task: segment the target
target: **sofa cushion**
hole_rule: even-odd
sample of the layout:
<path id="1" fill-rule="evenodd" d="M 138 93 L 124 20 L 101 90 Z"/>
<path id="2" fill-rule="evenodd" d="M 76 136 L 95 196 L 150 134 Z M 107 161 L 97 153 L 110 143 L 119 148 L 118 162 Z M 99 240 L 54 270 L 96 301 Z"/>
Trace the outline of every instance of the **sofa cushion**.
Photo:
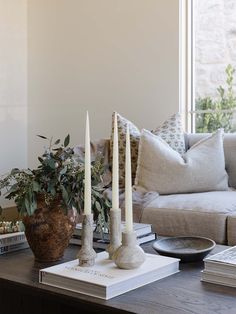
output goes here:
<path id="1" fill-rule="evenodd" d="M 161 195 L 153 200 L 144 208 L 141 222 L 146 223 L 151 223 L 158 235 L 165 236 L 204 236 L 212 239 L 221 244 L 227 243 L 227 222 L 230 217 L 236 214 L 236 191 L 222 191 L 216 192 L 212 192 L 170 195 Z M 234 236 L 231 241 L 232 244 L 235 239 L 235 230 L 233 233 L 233 226 L 236 227 L 236 218 L 234 221 L 230 220 L 231 232 Z"/>
<path id="2" fill-rule="evenodd" d="M 125 154 L 126 136 L 127 124 L 129 124 L 130 136 L 131 150 L 132 172 L 133 184 L 135 179 L 137 166 L 138 152 L 139 146 L 139 142 L 141 134 L 139 130 L 134 123 L 123 117 L 119 114 L 117 114 L 118 135 L 119 149 L 119 184 L 122 189 L 125 185 Z M 166 120 L 162 125 L 153 131 L 157 135 L 166 140 L 171 147 L 175 150 L 182 154 L 185 152 L 185 142 L 184 135 L 182 127 L 182 122 L 181 115 L 178 113 L 173 115 L 170 119 Z M 112 128 L 110 146 L 110 161 L 112 165 L 112 157 L 114 122 L 114 114 L 113 112 L 112 121 Z"/>
<path id="3" fill-rule="evenodd" d="M 229 134 L 225 133 L 224 136 L 224 146 L 225 160 L 226 170 L 229 176 L 229 185 L 234 188 L 236 188 L 236 157 L 235 159 L 236 153 L 236 134 Z M 191 134 L 186 134 L 186 147 L 190 147 L 192 146 L 198 141 L 210 135 L 208 134 L 193 134 L 189 133 Z"/>
<path id="4" fill-rule="evenodd" d="M 235 246 L 236 244 L 236 213 L 232 214 L 227 217 L 227 244 L 231 246 Z"/>
<path id="5" fill-rule="evenodd" d="M 144 188 L 148 191 L 156 191 L 162 194 L 168 194 L 213 191 L 216 190 L 228 190 L 228 176 L 225 170 L 225 164 L 223 146 L 222 131 L 220 130 L 214 134 L 202 140 L 194 145 L 184 154 L 183 158 L 164 141 L 162 139 L 146 130 L 143 130 L 140 142 L 138 163 L 135 184 Z"/>
<path id="6" fill-rule="evenodd" d="M 236 213 L 236 191 L 229 190 L 231 191 L 217 191 L 197 193 L 180 194 L 164 195 L 159 195 L 146 206 L 146 208 L 154 208 L 171 209 L 191 211 L 196 211 L 206 213 L 231 214 Z"/>

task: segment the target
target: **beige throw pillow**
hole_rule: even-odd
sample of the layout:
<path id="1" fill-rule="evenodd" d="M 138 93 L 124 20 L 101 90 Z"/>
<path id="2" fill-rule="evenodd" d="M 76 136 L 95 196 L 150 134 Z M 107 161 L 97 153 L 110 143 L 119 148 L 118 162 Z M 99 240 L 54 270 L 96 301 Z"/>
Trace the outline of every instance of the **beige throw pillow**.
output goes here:
<path id="1" fill-rule="evenodd" d="M 178 113 L 173 115 L 160 126 L 151 132 L 159 136 L 168 143 L 170 147 L 176 151 L 181 155 L 182 155 L 186 152 L 185 147 L 185 142 L 183 129 L 182 122 L 182 117 L 180 113 Z"/>
<path id="2" fill-rule="evenodd" d="M 134 181 L 136 173 L 138 153 L 139 142 L 140 136 L 140 132 L 138 128 L 130 121 L 119 114 L 117 114 L 118 139 L 119 151 L 119 184 L 120 188 L 124 188 L 125 186 L 125 154 L 126 140 L 126 136 L 127 124 L 129 124 L 130 137 L 131 153 L 132 178 L 132 182 L 134 183 Z M 113 147 L 114 125 L 114 114 L 113 112 L 112 121 L 112 130 L 110 142 L 110 163 L 112 166 L 113 151 Z"/>
<path id="3" fill-rule="evenodd" d="M 134 123 L 123 117 L 119 114 L 117 114 L 118 135 L 119 149 L 119 181 L 121 189 L 125 186 L 125 150 L 126 132 L 127 124 L 129 124 L 130 134 L 131 152 L 132 170 L 132 174 L 133 184 L 135 179 L 136 174 L 139 142 L 141 134 L 139 130 Z M 183 129 L 182 128 L 181 115 L 178 113 L 173 115 L 154 131 L 153 132 L 161 137 L 175 150 L 182 154 L 185 152 L 185 145 Z M 114 114 L 113 112 L 112 121 L 112 129 L 110 145 L 110 163 L 112 164 L 113 139 L 114 123 Z"/>
<path id="4" fill-rule="evenodd" d="M 222 130 L 217 131 L 216 133 L 200 141 L 193 146 L 182 156 L 175 151 L 162 139 L 146 130 L 142 130 L 140 141 L 138 163 L 135 184 L 144 188 L 149 191 L 156 191 L 162 194 L 168 194 L 212 191 L 223 190 L 228 190 L 228 176 L 225 170 L 225 165 Z"/>

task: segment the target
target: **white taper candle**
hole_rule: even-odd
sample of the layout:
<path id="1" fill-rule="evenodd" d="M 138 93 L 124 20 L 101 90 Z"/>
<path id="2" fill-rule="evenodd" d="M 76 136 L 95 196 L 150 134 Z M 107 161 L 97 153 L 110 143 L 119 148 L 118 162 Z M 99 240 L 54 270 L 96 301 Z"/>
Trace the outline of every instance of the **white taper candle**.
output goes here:
<path id="1" fill-rule="evenodd" d="M 87 111 L 86 122 L 85 141 L 85 177 L 84 196 L 84 214 L 91 214 L 91 164 L 90 145 L 90 139 L 89 120 L 89 116 Z"/>
<path id="2" fill-rule="evenodd" d="M 118 142 L 118 138 L 117 119 L 117 114 L 115 111 L 114 120 L 113 147 L 113 151 L 112 170 L 112 209 L 114 210 L 118 210 L 119 208 L 119 159 Z"/>
<path id="3" fill-rule="evenodd" d="M 127 123 L 126 142 L 126 150 L 125 169 L 125 214 L 126 232 L 132 232 L 133 230 L 133 215 L 132 196 L 132 184 L 131 167 L 131 163 L 130 144 L 130 137 L 129 126 Z"/>

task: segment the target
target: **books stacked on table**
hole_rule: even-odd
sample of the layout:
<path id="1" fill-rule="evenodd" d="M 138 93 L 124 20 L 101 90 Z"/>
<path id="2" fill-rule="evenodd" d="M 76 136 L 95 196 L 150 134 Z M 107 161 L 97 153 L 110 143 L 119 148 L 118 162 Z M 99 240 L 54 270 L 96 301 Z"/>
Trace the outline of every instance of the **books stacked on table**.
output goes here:
<path id="1" fill-rule="evenodd" d="M 202 281 L 233 287 L 236 287 L 236 246 L 234 246 L 221 252 L 204 259 L 205 268 L 202 272 Z"/>
<path id="2" fill-rule="evenodd" d="M 39 282 L 48 285 L 100 298 L 104 299 L 108 299 L 124 293 L 171 275 L 179 271 L 179 259 L 156 255 L 146 254 L 146 260 L 138 269 L 125 270 L 117 268 L 111 260 L 108 260 L 108 252 L 102 252 L 97 254 L 96 262 L 94 266 L 90 267 L 84 267 L 78 266 L 78 260 L 75 260 L 40 270 L 39 277 Z"/>
<path id="3" fill-rule="evenodd" d="M 134 223 L 133 226 L 135 231 L 137 235 L 137 243 L 140 244 L 146 243 L 152 241 L 156 239 L 156 235 L 153 231 L 152 233 L 152 228 L 151 224 Z M 107 233 L 103 233 L 103 237 L 99 232 L 95 231 L 96 225 L 94 225 L 93 240 L 93 247 L 95 248 L 106 249 L 107 245 L 109 244 L 110 236 L 108 232 Z M 73 235 L 70 241 L 71 244 L 81 245 L 82 224 L 77 224 Z M 123 222 L 122 221 L 121 229 L 123 230 L 125 227 L 125 223 Z"/>
<path id="4" fill-rule="evenodd" d="M 16 232 L 12 233 L 0 234 L 0 255 L 3 254 L 27 248 L 29 247 L 26 237 L 24 232 Z"/>

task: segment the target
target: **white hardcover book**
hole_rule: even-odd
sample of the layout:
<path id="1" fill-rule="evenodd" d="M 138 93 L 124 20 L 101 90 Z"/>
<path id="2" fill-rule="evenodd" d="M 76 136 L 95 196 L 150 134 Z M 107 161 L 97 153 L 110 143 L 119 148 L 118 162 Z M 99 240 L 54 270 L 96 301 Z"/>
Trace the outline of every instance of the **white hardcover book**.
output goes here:
<path id="1" fill-rule="evenodd" d="M 205 270 L 208 272 L 211 272 L 229 275 L 234 275 L 236 272 L 236 246 L 227 249 L 221 252 L 208 257 L 204 259 Z"/>
<path id="2" fill-rule="evenodd" d="M 233 246 L 221 252 L 210 256 L 204 259 L 204 262 L 207 263 L 215 262 L 224 264 L 228 264 L 234 266 L 236 266 L 236 246 Z"/>
<path id="3" fill-rule="evenodd" d="M 8 253 L 15 251 L 21 250 L 24 249 L 29 248 L 29 246 L 28 242 L 25 242 L 21 243 L 5 246 L 0 247 L 0 255 Z"/>
<path id="4" fill-rule="evenodd" d="M 110 243 L 108 241 L 100 239 L 95 239 L 93 242 L 93 248 L 97 248 L 105 250 L 108 247 L 106 246 Z M 69 242 L 70 244 L 77 245 L 81 246 L 82 245 L 82 241 L 80 236 L 72 236 L 72 237 Z"/>
<path id="5" fill-rule="evenodd" d="M 179 259 L 150 254 L 146 254 L 146 260 L 139 268 L 130 270 L 124 270 L 117 268 L 113 261 L 109 260 L 107 252 L 102 252 L 97 254 L 96 262 L 93 267 L 79 267 L 77 259 L 72 261 L 51 267 L 40 270 L 39 277 L 39 282 L 48 285 L 100 298 L 106 300 L 132 290 L 179 272 Z"/>
<path id="6" fill-rule="evenodd" d="M 236 287 L 236 276 L 232 277 L 231 275 L 227 275 L 222 273 L 216 273 L 204 270 L 202 273 L 201 281 L 227 286 L 232 287 Z"/>
<path id="7" fill-rule="evenodd" d="M 219 273 L 232 276 L 236 276 L 236 269 L 235 265 L 231 264 L 228 264 L 220 262 L 212 261 L 207 261 L 209 262 L 205 262 L 205 266 L 204 270 L 207 271 L 209 271 L 215 273 Z"/>
<path id="8" fill-rule="evenodd" d="M 134 222 L 133 226 L 135 233 L 136 231 L 137 237 L 152 233 L 152 226 L 151 224 L 135 223 Z M 73 234 L 81 236 L 82 232 L 82 224 L 80 223 L 81 224 L 77 224 L 75 229 Z M 98 232 L 94 231 L 93 235 L 94 238 L 101 239 L 101 234 Z M 110 238 L 110 237 L 109 233 L 105 232 L 104 232 L 103 236 L 104 240 L 109 240 Z M 124 230 L 125 226 L 125 222 L 122 222 L 121 225 L 121 230 Z M 96 226 L 94 223 L 94 229 L 95 231 Z"/>
<path id="9" fill-rule="evenodd" d="M 137 244 L 141 245 L 142 244 L 152 241 L 156 240 L 156 233 L 151 233 L 146 235 L 138 237 L 137 238 Z"/>
<path id="10" fill-rule="evenodd" d="M 152 232 L 152 225 L 150 224 L 137 223 L 133 223 L 133 228 L 136 233 L 137 237 L 140 237 L 144 235 L 149 234 Z M 122 222 L 122 228 L 120 229 L 124 230 L 125 228 L 125 222 Z"/>
<path id="11" fill-rule="evenodd" d="M 151 233 L 137 238 L 137 244 L 143 244 L 152 241 L 156 239 L 156 235 L 155 233 Z M 93 247 L 95 248 L 106 249 L 108 244 L 109 244 L 109 240 L 95 239 L 93 241 Z M 70 244 L 79 245 L 83 244 L 82 243 L 81 240 L 81 236 L 77 236 L 75 234 L 70 240 Z"/>
<path id="12" fill-rule="evenodd" d="M 21 243 L 27 242 L 27 240 L 24 232 L 17 232 L 13 233 L 9 233 L 0 235 L 0 247 L 2 247 L 16 244 Z"/>

